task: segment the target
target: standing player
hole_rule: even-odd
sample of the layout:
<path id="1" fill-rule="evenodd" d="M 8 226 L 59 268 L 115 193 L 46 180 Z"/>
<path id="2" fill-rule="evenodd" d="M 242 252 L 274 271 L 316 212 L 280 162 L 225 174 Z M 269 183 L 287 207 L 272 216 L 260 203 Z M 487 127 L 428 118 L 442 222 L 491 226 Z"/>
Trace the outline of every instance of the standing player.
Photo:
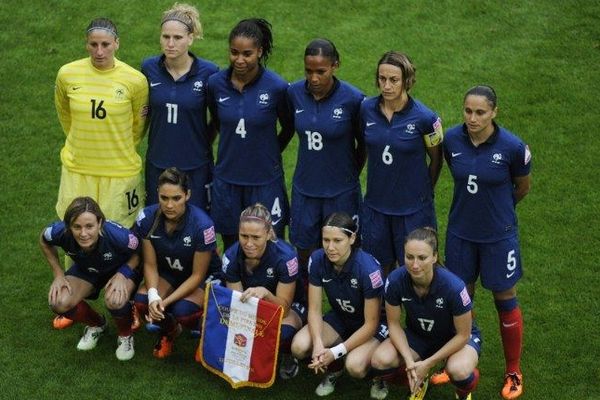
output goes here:
<path id="1" fill-rule="evenodd" d="M 139 242 L 136 236 L 129 230 L 106 219 L 98 204 L 91 197 L 77 197 L 70 203 L 65 212 L 63 221 L 55 222 L 43 230 L 40 240 L 40 246 L 55 276 L 48 293 L 48 303 L 54 312 L 76 322 L 80 322 L 86 325 L 84 333 L 77 345 L 77 349 L 85 351 L 94 349 L 101 335 L 107 331 L 107 320 L 94 310 L 85 300 L 98 298 L 100 290 L 105 289 L 105 303 L 117 326 L 118 334 L 118 345 L 115 356 L 120 360 L 125 361 L 134 357 L 134 342 L 131 329 L 132 313 L 130 299 L 141 279 L 141 275 L 136 271 L 139 259 L 137 252 Z M 61 266 L 57 250 L 59 246 L 75 262 L 65 273 Z"/>
<path id="2" fill-rule="evenodd" d="M 308 325 L 301 329 L 292 341 L 292 352 L 296 358 L 303 359 L 310 357 L 311 362 L 308 366 L 316 372 L 328 372 L 315 391 L 318 396 L 326 396 L 334 392 L 336 381 L 341 376 L 343 365 L 352 377 L 364 378 L 369 371 L 372 353 L 387 336 L 387 326 L 380 321 L 383 286 L 382 272 L 376 259 L 358 248 L 353 250 L 357 235 L 357 223 L 346 213 L 334 213 L 326 219 L 322 229 L 322 239 L 323 249 L 316 250 L 309 259 L 309 296 Z M 323 316 L 322 311 L 322 295 L 324 289 L 332 310 Z M 371 390 L 372 396 L 377 395 L 380 389 L 378 381 L 374 381 Z M 344 366 L 339 359 L 346 356 Z"/>
<path id="3" fill-rule="evenodd" d="M 281 153 L 293 135 L 293 128 L 286 101 L 287 82 L 275 73 L 264 67 L 272 49 L 272 38 L 271 25 L 263 19 L 246 19 L 239 22 L 231 31 L 229 37 L 229 55 L 230 67 L 211 76 L 209 80 L 208 97 L 210 111 L 220 134 L 212 193 L 212 213 L 217 231 L 222 234 L 225 249 L 233 244 L 238 231 L 239 215 L 244 208 L 257 202 L 266 205 L 273 217 L 273 226 L 278 236 L 282 238 L 288 218 L 288 204 L 283 172 Z M 277 135 L 277 121 L 281 124 L 281 133 Z"/>
<path id="4" fill-rule="evenodd" d="M 470 295 L 474 294 L 474 284 L 480 274 L 483 287 L 492 291 L 499 316 L 500 328 L 506 363 L 504 386 L 501 395 L 506 399 L 518 398 L 523 390 L 523 381 L 520 363 L 522 344 L 523 319 L 516 295 L 516 284 L 522 275 L 521 256 L 518 237 L 517 219 L 515 205 L 526 196 L 530 189 L 531 154 L 527 145 L 512 133 L 496 124 L 494 120 L 497 114 L 497 99 L 495 91 L 491 87 L 482 85 L 469 89 L 464 98 L 463 112 L 464 124 L 454 127 L 448 131 L 444 153 L 454 180 L 454 194 L 449 216 L 446 243 L 446 266 L 466 282 Z"/>
<path id="5" fill-rule="evenodd" d="M 135 228 L 143 240 L 144 284 L 135 296 L 135 304 L 137 311 L 144 315 L 148 314 L 150 320 L 160 328 L 159 338 L 153 353 L 156 358 L 167 358 L 172 352 L 174 339 L 180 334 L 183 326 L 196 331 L 198 327 L 204 296 L 203 284 L 212 271 L 208 271 L 213 253 L 216 248 L 216 236 L 212 221 L 204 211 L 197 207 L 187 203 L 191 195 L 187 175 L 175 168 L 169 168 L 160 175 L 158 182 L 158 191 L 159 203 L 145 208 L 140 212 Z"/>
<path id="6" fill-rule="evenodd" d="M 381 95 L 366 100 L 362 103 L 360 113 L 368 153 L 367 186 L 361 220 L 370 222 L 362 226 L 363 248 L 380 261 L 386 274 L 398 263 L 403 264 L 404 239 L 409 232 L 419 227 L 436 225 L 433 196 L 433 191 L 442 167 L 442 146 L 443 132 L 440 118 L 431 110 L 408 94 L 415 82 L 415 68 L 406 54 L 390 51 L 379 60 L 376 73 L 376 83 Z"/>
<path id="7" fill-rule="evenodd" d="M 218 70 L 217 66 L 194 55 L 189 50 L 195 38 L 202 38 L 202 27 L 197 9 L 191 5 L 177 3 L 162 15 L 160 40 L 162 55 L 146 59 L 142 65 L 142 71 L 149 81 L 150 89 L 149 133 L 145 172 L 146 204 L 155 204 L 159 201 L 156 190 L 159 175 L 167 168 L 173 166 L 186 172 L 191 182 L 191 196 L 190 203 L 206 210 L 209 208 L 209 194 L 213 165 L 212 142 L 215 136 L 214 127 L 207 123 L 206 87 L 208 82 L 208 77 Z"/>
<path id="8" fill-rule="evenodd" d="M 371 361 L 374 368 L 381 371 L 395 369 L 401 366 L 406 371 L 412 399 L 423 399 L 427 388 L 427 376 L 430 369 L 440 362 L 447 359 L 446 367 L 456 388 L 456 399 L 471 399 L 471 393 L 478 383 L 479 373 L 476 368 L 481 348 L 481 340 L 478 328 L 473 324 L 471 311 L 472 303 L 464 283 L 456 276 L 438 264 L 438 242 L 436 232 L 430 228 L 418 228 L 407 236 L 405 244 L 405 265 L 391 272 L 386 282 L 385 291 L 386 308 L 389 336 L 376 350 Z M 406 328 L 402 328 L 400 320 L 403 308 L 406 314 Z"/>
<path id="9" fill-rule="evenodd" d="M 306 321 L 306 304 L 302 282 L 299 277 L 298 261 L 296 253 L 292 246 L 286 242 L 277 238 L 272 226 L 272 218 L 267 208 L 258 203 L 246 208 L 240 216 L 239 231 L 239 241 L 225 251 L 223 258 L 224 279 L 228 288 L 242 292 L 242 302 L 251 297 L 256 297 L 282 306 L 284 310 L 284 316 L 281 327 L 281 336 L 280 351 L 283 357 L 280 367 L 279 374 L 283 379 L 290 379 L 298 373 L 298 361 L 290 356 L 290 346 L 293 337 Z"/>
<path id="10" fill-rule="evenodd" d="M 59 120 L 66 136 L 66 142 L 61 151 L 62 170 L 56 210 L 59 217 L 63 216 L 67 207 L 76 196 L 90 196 L 98 202 L 109 219 L 128 227 L 132 226 L 137 212 L 143 205 L 144 194 L 140 175 L 142 162 L 136 149 L 144 134 L 148 100 L 147 82 L 144 75 L 114 57 L 119 45 L 117 29 L 113 22 L 103 17 L 92 20 L 86 31 L 86 47 L 89 57 L 72 62 L 61 67 L 56 78 L 55 93 L 55 104 Z M 69 320 L 55 319 L 54 328 L 61 329 L 70 325 Z"/>
<path id="11" fill-rule="evenodd" d="M 361 196 L 359 176 L 365 160 L 365 151 L 363 138 L 358 122 L 358 111 L 364 96 L 358 89 L 343 81 L 338 80 L 334 75 L 340 64 L 339 54 L 334 44 L 326 39 L 315 39 L 307 45 L 304 55 L 305 78 L 291 85 L 288 89 L 288 96 L 294 115 L 294 123 L 299 139 L 298 156 L 293 180 L 290 228 L 290 239 L 297 248 L 303 273 L 306 279 L 306 264 L 311 252 L 319 246 L 321 226 L 325 218 L 332 213 L 338 211 L 345 212 L 357 219 Z"/>

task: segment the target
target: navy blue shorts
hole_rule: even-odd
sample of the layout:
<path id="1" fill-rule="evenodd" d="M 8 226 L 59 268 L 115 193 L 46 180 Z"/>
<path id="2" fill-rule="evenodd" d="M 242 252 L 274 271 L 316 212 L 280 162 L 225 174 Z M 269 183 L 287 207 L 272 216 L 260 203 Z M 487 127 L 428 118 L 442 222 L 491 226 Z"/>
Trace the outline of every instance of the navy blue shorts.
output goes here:
<path id="1" fill-rule="evenodd" d="M 283 238 L 285 231 L 285 227 L 288 223 L 289 217 L 289 210 L 288 199 L 283 177 L 279 180 L 266 185 L 256 186 L 245 186 L 232 184 L 215 177 L 212 186 L 212 196 L 211 215 L 217 232 L 227 235 L 237 235 L 240 217 L 241 212 L 247 207 L 252 205 L 258 202 L 264 205 L 271 213 L 274 229 L 278 237 Z"/>
<path id="2" fill-rule="evenodd" d="M 501 292 L 514 287 L 522 275 L 521 255 L 518 237 L 516 235 L 510 238 L 491 243 L 478 243 L 462 239 L 450 232 L 447 232 L 445 256 L 446 267 L 468 284 L 475 282 L 480 275 L 483 288 L 496 292 Z"/>
<path id="3" fill-rule="evenodd" d="M 212 184 L 212 172 L 213 166 L 208 163 L 205 167 L 183 171 L 188 175 L 190 182 L 191 195 L 189 203 L 195 205 L 208 212 L 211 204 L 210 199 L 210 188 Z M 157 167 L 147 160 L 145 167 L 145 178 L 146 200 L 146 205 L 150 205 L 158 203 L 158 194 L 157 189 L 159 176 L 165 169 Z"/>
<path id="4" fill-rule="evenodd" d="M 363 203 L 361 214 L 361 220 L 363 223 L 361 227 L 362 239 L 362 249 L 371 254 L 384 266 L 391 264 L 397 261 L 400 265 L 404 264 L 404 242 L 407 235 L 415 229 L 427 226 L 431 227 L 435 229 L 437 225 L 436 217 L 433 203 L 428 204 L 422 209 L 414 214 L 403 216 L 390 215 L 379 212 L 371 208 Z"/>
<path id="5" fill-rule="evenodd" d="M 300 318 L 302 322 L 302 325 L 306 325 L 307 321 L 308 310 L 305 304 L 298 302 L 293 302 L 290 307 L 290 309 L 296 313 Z"/>
<path id="6" fill-rule="evenodd" d="M 404 330 L 410 348 L 418 354 L 422 360 L 424 360 L 432 355 L 445 345 L 446 342 L 433 342 L 424 339 L 409 329 Z M 482 343 L 480 333 L 478 330 L 473 330 L 467 345 L 473 347 L 479 356 L 481 352 L 481 347 Z"/>
<path id="7" fill-rule="evenodd" d="M 321 247 L 321 230 L 324 220 L 330 215 L 335 212 L 345 212 L 354 218 L 358 225 L 359 212 L 361 200 L 361 196 L 360 187 L 358 186 L 354 189 L 343 193 L 333 198 L 323 198 L 306 196 L 292 188 L 291 215 L 290 222 L 290 240 L 294 246 L 300 249 L 314 249 Z"/>
<path id="8" fill-rule="evenodd" d="M 334 311 L 329 311 L 323 316 L 323 320 L 331 326 L 340 336 L 344 341 L 348 339 L 352 334 L 362 326 L 362 324 L 349 323 L 345 322 L 343 318 Z M 388 336 L 388 331 L 387 324 L 382 320 L 380 320 L 380 323 L 374 336 L 379 342 L 383 342 Z"/>
<path id="9" fill-rule="evenodd" d="M 76 264 L 73 264 L 65 273 L 65 275 L 73 276 L 83 280 L 91 284 L 94 289 L 92 293 L 86 297 L 87 299 L 94 300 L 98 298 L 101 290 L 105 287 L 109 280 L 118 272 L 118 268 L 107 272 L 105 271 L 100 272 L 93 269 L 87 269 Z M 134 280 L 137 289 L 142 279 L 142 274 L 136 273 Z M 132 295 L 136 293 L 136 290 L 133 290 Z"/>

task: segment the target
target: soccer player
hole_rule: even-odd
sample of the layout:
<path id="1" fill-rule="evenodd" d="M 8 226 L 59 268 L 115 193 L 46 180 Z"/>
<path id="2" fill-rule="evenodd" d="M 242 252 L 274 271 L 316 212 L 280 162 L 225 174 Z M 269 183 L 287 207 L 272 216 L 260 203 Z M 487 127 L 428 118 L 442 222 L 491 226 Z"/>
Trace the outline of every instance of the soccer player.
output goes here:
<path id="1" fill-rule="evenodd" d="M 344 366 L 351 376 L 363 379 L 369 371 L 372 353 L 387 336 L 387 327 L 380 317 L 384 282 L 379 264 L 376 259 L 359 248 L 353 248 L 357 235 L 357 224 L 347 213 L 335 213 L 327 218 L 322 228 L 322 248 L 315 251 L 309 258 L 308 324 L 297 333 L 292 342 L 292 354 L 299 359 L 310 358 L 309 368 L 313 369 L 315 373 L 328 372 L 315 391 L 318 396 L 326 396 L 334 392 L 336 381 L 341 375 Z M 323 289 L 328 299 L 331 310 L 323 316 L 322 309 Z M 379 381 L 374 381 L 371 390 L 372 395 L 379 392 Z M 340 363 L 345 355 L 345 364 Z"/>
<path id="2" fill-rule="evenodd" d="M 293 136 L 293 126 L 286 99 L 287 82 L 275 73 L 265 68 L 273 44 L 271 26 L 266 20 L 253 18 L 240 21 L 231 31 L 229 37 L 229 67 L 209 77 L 208 97 L 209 107 L 220 135 L 212 191 L 212 204 L 211 213 L 217 230 L 222 236 L 225 248 L 229 248 L 233 243 L 238 232 L 239 216 L 243 209 L 257 202 L 266 205 L 273 217 L 273 227 L 278 236 L 282 237 L 287 223 L 289 210 L 283 172 L 281 153 Z M 281 124 L 281 133 L 277 134 L 277 121 Z"/>
<path id="3" fill-rule="evenodd" d="M 140 175 L 142 163 L 136 149 L 144 134 L 148 100 L 147 82 L 143 74 L 115 58 L 115 53 L 119 47 L 119 38 L 115 24 L 107 18 L 99 18 L 91 21 L 86 30 L 86 46 L 89 56 L 62 66 L 58 72 L 55 87 L 55 104 L 59 121 L 67 138 L 60 154 L 62 164 L 60 184 L 56 209 L 60 219 L 75 196 L 90 196 L 98 202 L 109 219 L 128 227 L 132 226 L 138 211 L 143 205 L 144 193 Z M 72 320 L 56 317 L 53 324 L 56 329 L 62 329 L 72 325 Z"/>
<path id="4" fill-rule="evenodd" d="M 128 227 L 132 227 L 137 212 L 143 205 L 144 194 L 140 175 L 142 164 L 141 158 L 136 149 L 144 134 L 148 100 L 148 85 L 144 75 L 116 58 L 115 53 L 119 47 L 117 28 L 112 21 L 104 18 L 92 20 L 87 29 L 86 47 L 90 57 L 72 62 L 61 67 L 56 78 L 55 103 L 59 120 L 66 136 L 65 146 L 61 150 L 62 171 L 56 211 L 61 217 L 73 198 L 84 195 L 92 197 L 99 203 L 109 219 Z"/>
<path id="5" fill-rule="evenodd" d="M 494 122 L 497 112 L 497 96 L 492 87 L 481 85 L 469 89 L 464 97 L 463 110 L 464 124 L 456 126 L 449 130 L 446 136 L 444 153 L 454 181 L 454 192 L 448 222 L 445 252 L 447 267 L 465 281 L 470 294 L 474 294 L 474 284 L 480 274 L 483 287 L 492 291 L 499 317 L 500 329 L 506 364 L 504 386 L 501 393 L 505 399 L 514 399 L 520 396 L 523 390 L 523 379 L 520 367 L 520 359 L 522 347 L 523 319 L 516 295 L 516 284 L 522 275 L 521 256 L 515 207 L 530 191 L 531 154 L 527 145 L 515 135 Z"/>
<path id="6" fill-rule="evenodd" d="M 128 229 L 106 219 L 98 204 L 91 197 L 77 197 L 68 205 L 62 221 L 54 222 L 44 229 L 40 238 L 40 245 L 54 276 L 48 295 L 48 304 L 54 312 L 75 322 L 80 322 L 86 325 L 83 335 L 77 345 L 77 349 L 85 351 L 94 349 L 101 335 L 106 332 L 107 326 L 106 318 L 98 313 L 87 303 L 85 299 L 97 299 L 101 290 L 104 289 L 104 299 L 107 309 L 113 317 L 118 331 L 118 345 L 115 356 L 122 361 L 131 359 L 134 355 L 134 342 L 131 330 L 132 312 L 130 299 L 141 280 L 141 275 L 137 271 L 139 259 L 137 252 L 139 243 L 137 237 Z M 61 268 L 57 248 L 61 247 L 74 263 L 66 272 Z"/>
<path id="7" fill-rule="evenodd" d="M 290 355 L 290 346 L 293 337 L 306 321 L 307 311 L 303 285 L 300 279 L 298 261 L 296 252 L 290 244 L 277 237 L 272 226 L 272 218 L 268 210 L 264 205 L 258 203 L 248 207 L 241 213 L 239 227 L 239 241 L 225 251 L 223 258 L 224 279 L 228 288 L 242 292 L 242 302 L 251 297 L 256 297 L 282 306 L 284 310 L 284 316 L 281 327 L 280 351 L 282 356 L 279 374 L 282 379 L 289 379 L 297 375 L 299 369 L 297 360 Z"/>
<path id="8" fill-rule="evenodd" d="M 463 281 L 442 266 L 438 264 L 438 242 L 436 232 L 431 228 L 419 228 L 408 234 L 405 243 L 405 265 L 391 272 L 387 279 L 385 287 L 385 306 L 389 331 L 389 337 L 376 349 L 371 361 L 373 367 L 381 373 L 402 367 L 402 372 L 406 371 L 412 399 L 423 399 L 428 385 L 427 375 L 430 369 L 440 362 L 446 360 L 446 368 L 456 388 L 456 399 L 471 399 L 471 393 L 478 383 L 479 373 L 476 368 L 481 348 L 481 339 L 479 331 L 472 321 L 472 302 Z M 402 328 L 401 323 L 402 310 L 405 310 L 406 328 Z"/>
<path id="9" fill-rule="evenodd" d="M 386 275 L 397 264 L 403 264 L 404 239 L 408 233 L 419 227 L 436 225 L 433 196 L 434 188 L 442 167 L 442 142 L 443 136 L 441 120 L 434 112 L 408 94 L 415 82 L 415 67 L 406 54 L 391 51 L 384 54 L 379 61 L 375 76 L 380 95 L 366 100 L 361 104 L 360 115 L 368 154 L 367 173 L 367 186 L 361 220 L 370 222 L 362 226 L 363 248 L 379 260 Z"/>
<path id="10" fill-rule="evenodd" d="M 290 239 L 297 249 L 305 283 L 307 277 L 306 264 L 310 255 L 320 244 L 321 227 L 325 218 L 333 212 L 342 211 L 354 217 L 358 222 L 358 214 L 361 198 L 361 190 L 359 176 L 366 157 L 363 137 L 358 122 L 358 112 L 364 96 L 358 89 L 343 81 L 336 79 L 335 74 L 340 65 L 340 56 L 334 44 L 326 39 L 314 39 L 307 45 L 304 55 L 305 78 L 292 84 L 288 89 L 288 95 L 290 106 L 294 113 L 294 125 L 299 138 L 298 155 L 293 181 L 291 206 Z"/>
<path id="11" fill-rule="evenodd" d="M 144 284 L 135 296 L 135 307 L 140 314 L 145 316 L 160 328 L 158 340 L 153 353 L 156 358 L 166 358 L 172 353 L 174 339 L 182 332 L 182 326 L 197 331 L 204 297 L 203 283 L 219 268 L 211 261 L 216 245 L 216 235 L 212 221 L 202 209 L 187 203 L 191 196 L 188 177 L 176 168 L 168 168 L 158 178 L 158 193 L 159 203 L 145 208 L 139 214 L 135 228 L 142 241 L 144 266 Z"/>
<path id="12" fill-rule="evenodd" d="M 166 168 L 174 166 L 183 171 L 189 176 L 191 184 L 191 203 L 207 211 L 209 207 L 209 193 L 213 167 L 212 143 L 215 136 L 214 127 L 207 123 L 207 107 L 206 98 L 208 77 L 219 69 L 216 65 L 200 58 L 189 51 L 194 39 L 202 39 L 202 27 L 197 9 L 189 4 L 177 3 L 164 12 L 161 22 L 160 43 L 163 55 L 147 58 L 142 64 L 142 71 L 147 78 L 150 86 L 149 132 L 145 171 L 146 204 L 156 204 L 158 200 L 157 187 L 158 177 Z"/>

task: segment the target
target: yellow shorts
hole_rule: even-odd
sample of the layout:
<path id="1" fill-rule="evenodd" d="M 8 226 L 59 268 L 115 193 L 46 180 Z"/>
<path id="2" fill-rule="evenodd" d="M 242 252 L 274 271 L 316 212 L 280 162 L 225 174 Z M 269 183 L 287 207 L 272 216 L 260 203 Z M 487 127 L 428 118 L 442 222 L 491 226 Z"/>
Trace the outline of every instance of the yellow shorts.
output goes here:
<path id="1" fill-rule="evenodd" d="M 92 176 L 75 173 L 68 170 L 63 166 L 61 170 L 61 178 L 56 209 L 58 216 L 62 219 L 67 208 L 74 198 L 81 196 L 89 196 L 96 200 L 107 218 L 129 228 L 133 226 L 139 210 L 143 209 L 145 197 L 144 186 L 140 174 L 134 176 L 121 178 Z"/>

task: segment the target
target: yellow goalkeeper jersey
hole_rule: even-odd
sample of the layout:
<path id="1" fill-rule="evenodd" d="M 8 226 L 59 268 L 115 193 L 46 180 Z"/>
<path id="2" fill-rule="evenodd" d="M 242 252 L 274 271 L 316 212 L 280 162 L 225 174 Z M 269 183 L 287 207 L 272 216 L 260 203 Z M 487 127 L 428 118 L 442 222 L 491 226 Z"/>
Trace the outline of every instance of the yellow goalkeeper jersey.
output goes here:
<path id="1" fill-rule="evenodd" d="M 136 149 L 145 132 L 148 106 L 148 87 L 145 75 L 115 58 L 115 67 L 106 71 L 95 69 L 89 57 L 63 65 L 57 74 L 55 90 L 55 104 L 60 122 L 66 136 L 66 142 L 61 151 L 61 161 L 68 170 L 76 173 L 96 176 L 117 177 L 127 177 L 140 173 L 142 166 L 142 160 Z"/>

